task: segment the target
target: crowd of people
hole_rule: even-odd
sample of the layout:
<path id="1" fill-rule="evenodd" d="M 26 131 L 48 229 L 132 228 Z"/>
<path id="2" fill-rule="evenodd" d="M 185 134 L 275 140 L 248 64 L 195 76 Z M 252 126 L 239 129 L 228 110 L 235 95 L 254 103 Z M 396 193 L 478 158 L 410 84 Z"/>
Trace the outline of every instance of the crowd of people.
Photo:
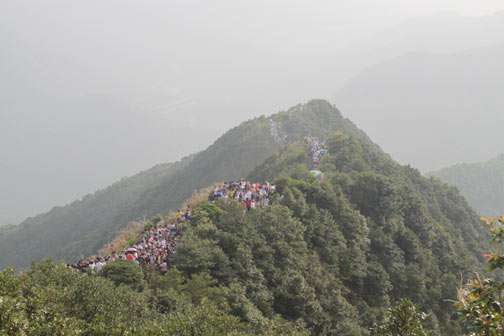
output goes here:
<path id="1" fill-rule="evenodd" d="M 162 272 L 167 272 L 169 265 L 169 257 L 176 252 L 177 239 L 181 235 L 178 227 L 181 222 L 190 220 L 192 211 L 190 207 L 184 211 L 178 210 L 175 215 L 175 221 L 169 224 L 162 221 L 156 225 L 149 226 L 145 229 L 140 238 L 137 242 L 120 253 L 114 252 L 106 256 L 97 256 L 84 259 L 70 266 L 83 272 L 99 273 L 107 264 L 118 260 L 123 260 L 133 262 L 143 267 L 150 267 L 158 269 Z"/>
<path id="2" fill-rule="evenodd" d="M 97 256 L 84 259 L 70 266 L 83 272 L 99 273 L 109 263 L 119 260 L 123 260 L 133 262 L 143 267 L 150 267 L 165 272 L 169 269 L 170 257 L 176 252 L 177 240 L 180 235 L 179 224 L 191 220 L 192 211 L 190 206 L 183 211 L 178 209 L 173 220 L 169 222 L 162 221 L 154 225 L 148 225 L 137 242 L 120 253 L 114 252 L 106 256 Z M 234 200 L 241 203 L 245 209 L 249 211 L 258 207 L 268 207 L 271 201 L 271 196 L 275 191 L 275 185 L 268 183 L 254 183 L 243 180 L 226 182 L 215 187 L 208 197 L 208 202 L 214 202 L 221 199 L 226 200 Z M 322 158 L 327 152 L 325 144 L 316 137 L 305 137 L 308 146 L 314 170 L 318 167 Z"/>
<path id="3" fill-rule="evenodd" d="M 305 140 L 308 144 L 312 162 L 313 166 L 313 169 L 317 168 L 320 164 L 322 158 L 327 152 L 327 150 L 324 143 L 317 138 L 315 137 L 305 137 Z"/>
<path id="4" fill-rule="evenodd" d="M 175 214 L 174 219 L 170 222 L 162 221 L 154 225 L 147 226 L 138 241 L 123 251 L 119 252 L 113 252 L 109 255 L 103 256 L 96 256 L 83 259 L 69 266 L 83 272 L 100 273 L 107 264 L 119 260 L 123 260 L 133 262 L 141 266 L 156 269 L 162 272 L 166 272 L 170 265 L 170 256 L 176 253 L 177 241 L 181 234 L 179 227 L 180 224 L 186 221 L 190 221 L 192 216 L 192 209 L 189 207 L 184 210 L 178 210 Z M 250 210 L 259 207 L 267 207 L 270 203 L 270 196 L 275 190 L 275 186 L 267 182 L 263 184 L 259 183 L 253 183 L 243 180 L 238 181 L 226 182 L 216 187 L 209 195 L 209 202 L 214 202 L 220 199 L 231 199 L 242 203 L 245 209 Z"/>
<path id="5" fill-rule="evenodd" d="M 216 187 L 209 196 L 209 202 L 214 202 L 217 200 L 222 199 L 226 200 L 229 199 L 239 201 L 248 211 L 257 207 L 267 207 L 270 203 L 270 196 L 275 190 L 276 186 L 267 182 L 263 184 L 259 183 L 253 183 L 243 180 L 239 180 L 241 181 L 226 182 Z"/>

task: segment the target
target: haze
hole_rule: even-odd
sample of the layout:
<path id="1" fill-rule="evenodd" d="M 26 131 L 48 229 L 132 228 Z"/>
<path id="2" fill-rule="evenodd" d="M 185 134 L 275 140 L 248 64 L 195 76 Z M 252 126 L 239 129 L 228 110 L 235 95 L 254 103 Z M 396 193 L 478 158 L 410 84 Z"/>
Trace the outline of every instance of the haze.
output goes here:
<path id="1" fill-rule="evenodd" d="M 273 1 L 149 1 L 117 0 L 76 2 L 49 0 L 2 0 L 0 6 L 0 224 L 17 223 L 26 217 L 66 203 L 115 181 L 158 163 L 171 161 L 204 148 L 228 128 L 255 116 L 272 113 L 313 98 L 327 98 L 342 109 L 343 114 L 353 120 L 395 158 L 427 171 L 462 160 L 446 146 L 425 148 L 431 155 L 408 155 L 417 144 L 418 137 L 408 137 L 408 129 L 393 133 L 401 125 L 395 115 L 388 115 L 386 128 L 378 105 L 373 113 L 356 106 L 346 85 L 371 66 L 415 52 L 456 55 L 467 50 L 492 50 L 503 45 L 504 18 L 502 1 L 429 0 Z M 486 149 L 459 144 L 467 161 L 487 159 L 504 150 L 497 141 Z M 453 121 L 453 109 L 425 111 L 412 107 L 408 122 L 432 113 L 441 124 Z M 499 115 L 498 106 L 487 102 L 470 107 L 486 120 L 483 111 L 494 117 Z M 444 139 L 445 129 L 433 127 L 433 131 L 425 130 L 431 140 Z M 464 136 L 468 143 L 488 133 L 481 129 Z M 496 61 L 491 74 L 502 75 L 503 68 Z"/>

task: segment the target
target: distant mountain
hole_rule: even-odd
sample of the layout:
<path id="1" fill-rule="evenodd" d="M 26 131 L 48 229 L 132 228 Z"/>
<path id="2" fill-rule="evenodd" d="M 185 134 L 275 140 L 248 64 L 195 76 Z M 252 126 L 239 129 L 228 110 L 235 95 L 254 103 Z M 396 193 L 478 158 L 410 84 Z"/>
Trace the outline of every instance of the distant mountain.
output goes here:
<path id="1" fill-rule="evenodd" d="M 26 267 L 34 260 L 49 257 L 70 261 L 94 253 L 110 240 L 131 221 L 175 209 L 196 190 L 221 180 L 236 179 L 246 176 L 256 167 L 286 144 L 298 140 L 306 135 L 311 135 L 323 138 L 339 130 L 352 134 L 369 142 L 366 135 L 345 118 L 330 104 L 321 100 L 316 100 L 297 106 L 268 118 L 262 117 L 245 122 L 225 134 L 206 150 L 172 164 L 163 164 L 114 184 L 109 187 L 63 207 L 57 207 L 47 213 L 26 220 L 13 231 L 0 236 L 0 268 L 10 265 Z"/>
<path id="2" fill-rule="evenodd" d="M 454 13 L 446 12 L 431 16 L 406 19 L 400 24 L 363 39 L 352 44 L 347 45 L 345 49 L 359 50 L 361 54 L 355 56 L 368 59 L 363 65 L 367 66 L 412 52 L 439 53 L 455 53 L 470 49 L 476 49 L 490 47 L 504 42 L 502 31 L 504 27 L 504 12 L 483 16 L 462 16 Z"/>
<path id="3" fill-rule="evenodd" d="M 481 215 L 488 216 L 504 215 L 504 154 L 486 162 L 467 164 L 457 164 L 428 174 L 434 176 L 449 184 L 456 186 L 466 198 L 473 208 L 477 210 Z"/>
<path id="4" fill-rule="evenodd" d="M 411 53 L 371 67 L 350 81 L 335 97 L 340 108 L 378 143 L 401 162 L 411 164 L 425 170 L 435 170 L 454 162 L 473 161 L 480 161 L 504 151 L 504 144 L 496 138 L 504 119 L 504 97 L 501 93 L 504 79 L 504 45 L 446 54 Z"/>

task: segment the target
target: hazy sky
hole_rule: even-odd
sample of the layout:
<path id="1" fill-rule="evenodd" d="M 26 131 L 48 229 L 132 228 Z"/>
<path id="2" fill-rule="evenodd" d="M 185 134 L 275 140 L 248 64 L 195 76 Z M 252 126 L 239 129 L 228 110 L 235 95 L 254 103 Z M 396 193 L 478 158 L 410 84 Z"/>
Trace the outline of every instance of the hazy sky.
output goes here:
<path id="1" fill-rule="evenodd" d="M 343 1 L 255 0 L 196 1 L 186 0 L 91 0 L 78 2 L 63 0 L 1 0 L 0 6 L 0 223 L 13 222 L 63 203 L 159 162 L 171 161 L 203 148 L 229 127 L 254 116 L 272 113 L 312 98 L 330 98 L 346 81 L 367 66 L 415 49 L 440 52 L 495 43 L 500 31 L 472 35 L 472 41 L 453 38 L 460 27 L 473 27 L 504 8 L 503 1 L 433 0 L 347 0 Z M 426 42 L 421 44 L 409 37 L 422 35 Z M 351 111 L 342 111 L 351 118 Z"/>

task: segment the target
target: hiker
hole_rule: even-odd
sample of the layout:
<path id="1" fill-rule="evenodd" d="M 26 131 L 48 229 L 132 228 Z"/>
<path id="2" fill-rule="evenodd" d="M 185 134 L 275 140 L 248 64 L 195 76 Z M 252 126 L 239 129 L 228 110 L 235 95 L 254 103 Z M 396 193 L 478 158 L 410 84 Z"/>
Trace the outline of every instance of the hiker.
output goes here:
<path id="1" fill-rule="evenodd" d="M 135 261 L 136 259 L 135 254 L 132 252 L 127 252 L 126 255 L 126 260 L 129 261 Z"/>
<path id="2" fill-rule="evenodd" d="M 98 273 L 100 273 L 105 265 L 105 263 L 103 262 L 101 258 L 98 258 L 97 262 L 95 264 L 95 271 Z"/>

